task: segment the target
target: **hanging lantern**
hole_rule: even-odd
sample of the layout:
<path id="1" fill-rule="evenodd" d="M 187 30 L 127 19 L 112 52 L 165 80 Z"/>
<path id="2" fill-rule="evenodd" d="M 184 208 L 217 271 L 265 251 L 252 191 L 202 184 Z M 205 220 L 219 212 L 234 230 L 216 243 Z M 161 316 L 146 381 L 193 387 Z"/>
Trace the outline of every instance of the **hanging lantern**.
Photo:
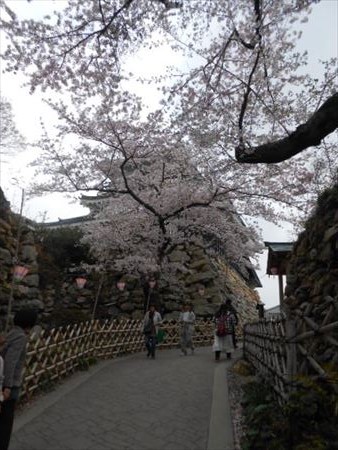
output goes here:
<path id="1" fill-rule="evenodd" d="M 198 292 L 200 296 L 203 296 L 205 293 L 205 287 L 203 286 L 199 286 L 198 288 Z"/>
<path id="2" fill-rule="evenodd" d="M 123 291 L 125 289 L 126 283 L 124 281 L 120 280 L 119 280 L 116 285 L 118 290 L 121 291 Z"/>
<path id="3" fill-rule="evenodd" d="M 84 287 L 87 281 L 86 278 L 82 277 L 77 277 L 75 280 L 78 288 L 81 289 Z"/>
<path id="4" fill-rule="evenodd" d="M 13 271 L 13 277 L 15 281 L 21 281 L 27 274 L 29 270 L 25 267 L 23 266 L 15 265 Z"/>

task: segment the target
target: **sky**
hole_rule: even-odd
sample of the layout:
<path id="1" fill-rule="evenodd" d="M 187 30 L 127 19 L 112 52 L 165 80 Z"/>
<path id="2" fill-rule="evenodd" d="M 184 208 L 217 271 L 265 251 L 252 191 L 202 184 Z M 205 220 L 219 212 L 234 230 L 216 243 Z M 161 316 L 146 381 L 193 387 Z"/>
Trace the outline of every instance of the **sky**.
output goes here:
<path id="1" fill-rule="evenodd" d="M 301 25 L 303 34 L 298 46 L 299 51 L 308 51 L 309 59 L 309 70 L 314 74 L 322 72 L 319 61 L 338 55 L 337 45 L 338 39 L 337 33 L 338 25 L 338 0 L 323 0 L 319 3 L 313 5 L 313 10 L 308 22 Z M 40 94 L 29 95 L 27 88 L 21 87 L 25 79 L 20 75 L 0 74 L 0 91 L 12 104 L 15 121 L 18 129 L 28 142 L 33 142 L 38 138 L 40 131 L 40 117 L 51 124 L 57 118 L 43 102 Z M 19 211 L 22 190 L 27 188 L 34 175 L 34 168 L 28 166 L 35 156 L 31 149 L 19 154 L 7 163 L 1 162 L 0 169 L 0 184 L 14 211 Z M 50 194 L 39 198 L 25 199 L 23 215 L 38 221 L 51 221 L 84 215 L 89 211 L 80 205 L 78 201 L 73 201 L 58 194 Z M 279 303 L 278 294 L 278 278 L 266 274 L 267 253 L 265 251 L 259 258 L 259 269 L 257 273 L 263 285 L 258 291 L 266 308 L 273 307 Z M 65 2 L 61 0 L 54 2 L 47 0 L 28 2 L 24 0 L 9 0 L 9 5 L 18 13 L 27 17 L 33 14 L 35 18 L 41 17 L 49 12 L 51 3 L 53 9 L 62 8 Z M 135 64 L 142 60 L 141 67 L 148 67 L 161 73 L 168 63 L 181 64 L 180 56 L 168 49 L 156 49 L 157 54 L 152 53 L 150 57 L 152 62 L 149 66 L 145 62 L 147 55 L 141 53 L 135 60 Z M 265 221 L 261 221 L 263 241 L 288 242 L 295 240 L 296 235 L 291 225 L 283 222 L 280 228 Z M 144 95 L 148 98 L 156 99 L 156 94 L 149 86 L 149 91 L 145 91 L 143 86 Z M 154 61 L 158 63 L 154 69 Z M 0 43 L 4 44 L 3 38 Z"/>

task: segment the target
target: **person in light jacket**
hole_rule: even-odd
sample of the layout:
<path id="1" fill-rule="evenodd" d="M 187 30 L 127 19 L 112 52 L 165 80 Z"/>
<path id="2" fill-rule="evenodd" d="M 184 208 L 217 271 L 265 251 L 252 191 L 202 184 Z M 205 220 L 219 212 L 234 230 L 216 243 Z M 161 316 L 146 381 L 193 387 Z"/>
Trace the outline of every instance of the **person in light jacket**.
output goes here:
<path id="1" fill-rule="evenodd" d="M 183 355 L 187 355 L 187 349 L 190 348 L 193 355 L 194 351 L 194 347 L 193 340 L 194 326 L 196 318 L 193 309 L 192 304 L 188 303 L 184 305 L 183 310 L 180 314 L 179 320 L 181 324 L 181 337 L 180 341 L 181 347 L 181 351 Z"/>
<path id="2" fill-rule="evenodd" d="M 7 335 L 5 339 L 5 343 L 2 350 L 2 355 L 4 363 L 4 370 L 2 391 L 3 395 L 3 402 L 1 406 L 0 419 L 0 450 L 7 450 L 9 445 L 13 425 L 15 405 L 19 397 L 19 392 L 22 381 L 22 374 L 25 362 L 26 352 L 26 348 L 28 341 L 28 336 L 30 331 L 35 325 L 37 318 L 37 312 L 33 310 L 19 310 L 14 317 L 14 326 Z"/>
<path id="3" fill-rule="evenodd" d="M 144 319 L 144 328 L 145 342 L 147 350 L 147 357 L 152 357 L 150 358 L 155 359 L 155 354 L 157 339 L 157 334 L 162 323 L 162 318 L 159 312 L 156 310 L 155 305 L 151 304 L 148 311 L 146 313 Z"/>

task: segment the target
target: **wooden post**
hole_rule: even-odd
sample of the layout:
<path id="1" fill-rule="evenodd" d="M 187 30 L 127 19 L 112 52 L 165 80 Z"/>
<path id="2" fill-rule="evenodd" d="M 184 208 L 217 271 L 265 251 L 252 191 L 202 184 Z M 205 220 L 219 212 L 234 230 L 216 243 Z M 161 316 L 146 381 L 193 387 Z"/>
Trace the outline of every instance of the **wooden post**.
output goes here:
<path id="1" fill-rule="evenodd" d="M 283 302 L 284 291 L 283 284 L 283 276 L 282 274 L 278 274 L 279 288 L 279 299 L 280 307 L 282 310 Z"/>
<path id="2" fill-rule="evenodd" d="M 100 278 L 100 279 L 98 287 L 96 294 L 96 295 L 93 308 L 91 320 L 94 320 L 95 318 L 95 316 L 97 305 L 100 295 L 103 284 L 104 278 L 104 274 L 102 274 Z"/>
<path id="3" fill-rule="evenodd" d="M 286 366 L 287 368 L 286 381 L 288 384 L 287 389 L 288 387 L 288 396 L 292 392 L 294 388 L 293 389 L 292 383 L 294 379 L 297 374 L 297 352 L 296 343 L 293 342 L 296 332 L 296 325 L 294 320 L 286 319 L 285 325 L 286 333 Z"/>
<path id="4" fill-rule="evenodd" d="M 22 227 L 22 217 L 24 202 L 24 189 L 22 189 L 21 203 L 19 216 L 17 236 L 16 239 L 15 252 L 13 260 L 14 264 L 18 264 L 18 258 L 20 247 L 20 243 Z M 8 303 L 5 327 L 5 332 L 7 333 L 9 329 L 11 312 L 12 312 L 12 306 L 14 294 L 15 278 L 13 272 Z"/>

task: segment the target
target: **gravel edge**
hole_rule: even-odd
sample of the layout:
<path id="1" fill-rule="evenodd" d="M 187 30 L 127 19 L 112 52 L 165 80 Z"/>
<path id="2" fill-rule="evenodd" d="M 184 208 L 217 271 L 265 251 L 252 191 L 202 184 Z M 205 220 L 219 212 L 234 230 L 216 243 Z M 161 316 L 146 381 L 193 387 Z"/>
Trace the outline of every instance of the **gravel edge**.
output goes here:
<path id="1" fill-rule="evenodd" d="M 229 398 L 231 414 L 232 418 L 234 441 L 234 450 L 241 450 L 241 442 L 246 432 L 242 403 L 243 395 L 243 385 L 248 382 L 248 377 L 244 377 L 237 374 L 233 369 L 233 367 L 229 367 L 227 371 L 227 375 L 229 394 Z"/>

